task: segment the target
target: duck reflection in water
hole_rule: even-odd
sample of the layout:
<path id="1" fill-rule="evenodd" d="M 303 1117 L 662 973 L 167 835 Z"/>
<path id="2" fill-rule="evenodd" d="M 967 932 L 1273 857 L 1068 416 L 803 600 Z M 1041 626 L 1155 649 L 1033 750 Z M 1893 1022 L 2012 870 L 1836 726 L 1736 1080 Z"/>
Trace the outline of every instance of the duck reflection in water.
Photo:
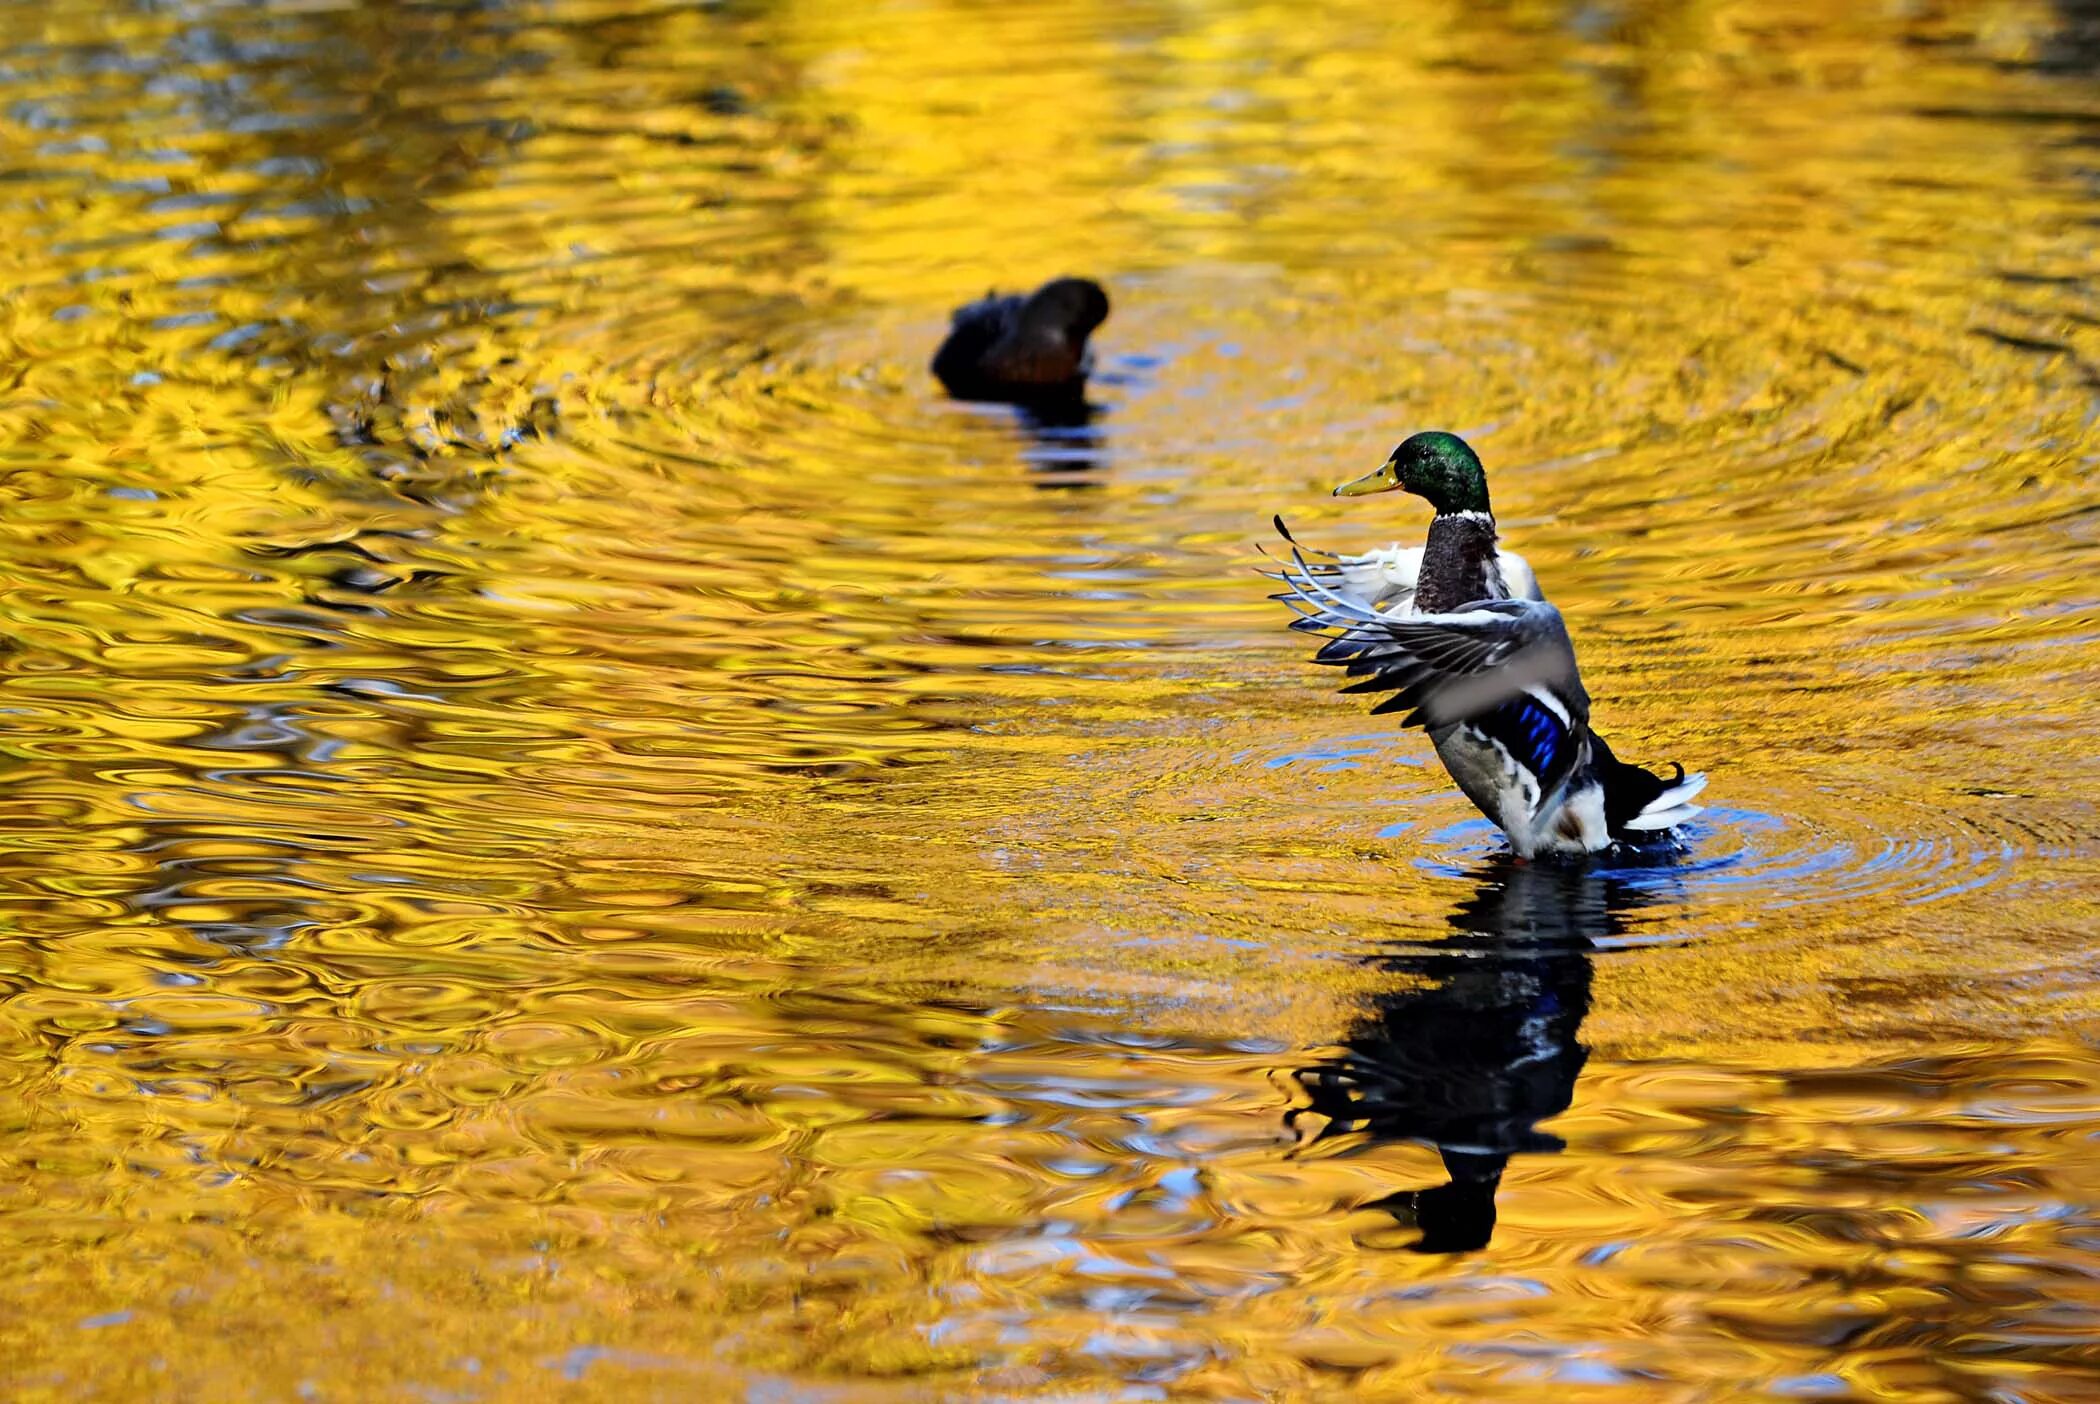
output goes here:
<path id="1" fill-rule="evenodd" d="M 1593 943 L 1622 931 L 1625 913 L 1654 899 L 1624 873 L 1520 862 L 1504 855 L 1475 872 L 1475 888 L 1448 918 L 1456 933 L 1433 948 L 1372 957 L 1377 968 L 1410 977 L 1407 987 L 1376 996 L 1371 1013 L 1346 1037 L 1344 1055 L 1298 1073 L 1310 1103 L 1293 1118 L 1312 1112 L 1326 1121 L 1310 1139 L 1362 1134 L 1367 1145 L 1406 1139 L 1435 1145 L 1449 1181 L 1392 1195 L 1372 1205 L 1419 1229 L 1418 1253 L 1462 1252 L 1486 1247 L 1496 1224 L 1495 1195 L 1511 1155 L 1560 1151 L 1565 1143 L 1537 1125 L 1567 1109 L 1588 1052 L 1577 1037 L 1590 1005 Z"/>
<path id="2" fill-rule="evenodd" d="M 1105 436 L 1096 423 L 1102 407 L 1088 401 L 1076 399 L 1066 403 L 1020 407 L 1020 421 L 1031 442 L 1024 456 L 1031 472 L 1038 475 L 1035 485 L 1041 488 L 1095 487 L 1099 481 L 1069 475 L 1093 473 L 1107 465 Z"/>

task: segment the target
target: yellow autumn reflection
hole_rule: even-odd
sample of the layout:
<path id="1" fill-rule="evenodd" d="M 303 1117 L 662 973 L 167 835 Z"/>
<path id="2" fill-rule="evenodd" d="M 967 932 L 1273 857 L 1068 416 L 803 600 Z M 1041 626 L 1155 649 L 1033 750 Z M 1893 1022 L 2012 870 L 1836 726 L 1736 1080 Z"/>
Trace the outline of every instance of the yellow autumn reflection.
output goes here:
<path id="1" fill-rule="evenodd" d="M 1554 1399 L 2086 1400 L 2100 1387 L 2094 933 L 2100 926 L 2094 247 L 2100 29 L 2082 4 L 1604 3 L 873 3 L 131 6 L 62 1 L 0 10 L 0 768 L 0 1379 L 9 1398 Z M 1253 570 L 1278 510 L 1311 543 L 1413 540 L 1419 503 L 1328 499 L 1411 429 L 1460 430 L 1486 457 L 1502 527 L 1566 614 L 1620 754 L 1708 770 L 1713 804 L 1677 862 L 1573 871 L 1516 866 L 1414 738 L 1335 695 Z M 924 366 L 955 302 L 1070 271 L 1110 286 L 1091 422 L 1056 429 L 941 400 Z"/>

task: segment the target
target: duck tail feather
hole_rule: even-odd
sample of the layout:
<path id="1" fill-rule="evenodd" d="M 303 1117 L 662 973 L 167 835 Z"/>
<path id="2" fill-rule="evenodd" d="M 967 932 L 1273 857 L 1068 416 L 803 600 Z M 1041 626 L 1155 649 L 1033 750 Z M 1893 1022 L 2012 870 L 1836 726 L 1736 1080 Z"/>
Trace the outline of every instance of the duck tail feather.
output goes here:
<path id="1" fill-rule="evenodd" d="M 1646 810 L 1621 824 L 1622 830 L 1633 832 L 1661 832 L 1680 826 L 1703 812 L 1703 805 L 1679 805 L 1656 812 Z"/>
<path id="2" fill-rule="evenodd" d="M 1673 762 L 1669 776 L 1619 761 L 1601 736 L 1591 733 L 1595 773 L 1602 788 L 1608 830 L 1614 833 L 1654 833 L 1674 828 L 1696 816 L 1703 807 L 1690 802 L 1706 787 L 1707 777 L 1702 773 L 1686 774 L 1681 764 Z"/>
<path id="3" fill-rule="evenodd" d="M 1677 766 L 1677 779 L 1665 789 L 1645 808 L 1650 812 L 1666 807 L 1685 804 L 1702 792 L 1708 783 L 1705 773 L 1684 774 L 1682 767 Z"/>

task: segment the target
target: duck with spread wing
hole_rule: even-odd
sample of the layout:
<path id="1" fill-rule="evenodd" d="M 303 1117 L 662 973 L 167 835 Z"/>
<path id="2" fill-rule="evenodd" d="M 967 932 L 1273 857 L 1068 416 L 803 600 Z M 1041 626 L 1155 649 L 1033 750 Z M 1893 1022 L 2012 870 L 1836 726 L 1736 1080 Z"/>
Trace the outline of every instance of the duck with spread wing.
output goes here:
<path id="1" fill-rule="evenodd" d="M 1424 497 L 1435 511 L 1424 546 L 1344 556 L 1309 554 L 1277 523 L 1292 551 L 1276 576 L 1286 587 L 1277 595 L 1300 616 L 1291 627 L 1328 637 L 1315 661 L 1344 668 L 1357 681 L 1344 692 L 1390 694 L 1373 713 L 1404 712 L 1403 726 L 1425 728 L 1452 778 L 1479 809 L 1505 832 L 1517 856 L 1579 855 L 1658 839 L 1700 811 L 1692 801 L 1707 784 L 1703 774 L 1664 776 L 1620 761 L 1589 724 L 1590 704 L 1560 612 L 1543 598 L 1528 564 L 1500 548 L 1483 467 L 1472 449 L 1450 432 L 1426 432 L 1407 438 L 1374 473 L 1334 490 L 1339 497 L 1402 489 Z"/>

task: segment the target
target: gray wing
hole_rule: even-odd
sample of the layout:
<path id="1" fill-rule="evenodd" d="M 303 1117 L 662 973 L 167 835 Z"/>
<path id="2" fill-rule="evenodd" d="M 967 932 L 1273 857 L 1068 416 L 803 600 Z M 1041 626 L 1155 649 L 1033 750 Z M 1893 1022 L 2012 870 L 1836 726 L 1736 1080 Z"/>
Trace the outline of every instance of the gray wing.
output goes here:
<path id="1" fill-rule="evenodd" d="M 1389 612 L 1411 613 L 1423 549 L 1396 545 L 1355 554 L 1340 554 L 1299 544 L 1279 514 L 1273 520 L 1278 533 L 1297 553 L 1297 566 L 1324 586 L 1354 602 Z M 1261 572 L 1275 581 L 1286 582 L 1286 575 L 1281 570 Z"/>
<path id="2" fill-rule="evenodd" d="M 1299 544 L 1279 515 L 1272 520 L 1280 536 L 1300 553 L 1302 568 L 1318 581 L 1351 600 L 1375 607 L 1388 615 L 1414 613 L 1414 596 L 1425 548 L 1397 545 L 1351 554 L 1340 554 Z M 1496 560 L 1509 598 L 1544 600 L 1533 569 L 1520 554 L 1498 549 Z M 1265 571 L 1271 579 L 1284 580 L 1281 572 Z"/>
<path id="3" fill-rule="evenodd" d="M 1497 560 L 1508 594 L 1511 598 L 1543 601 L 1544 597 L 1533 570 L 1522 556 L 1514 552 L 1497 550 Z"/>
<path id="4" fill-rule="evenodd" d="M 1574 725 L 1586 723 L 1590 703 L 1559 611 L 1544 601 L 1524 599 L 1478 601 L 1452 613 L 1393 617 L 1349 598 L 1317 578 L 1296 551 L 1281 575 L 1288 588 L 1277 596 L 1301 615 L 1291 627 L 1330 635 L 1315 661 L 1344 667 L 1350 676 L 1363 679 L 1344 691 L 1397 693 L 1374 708 L 1379 714 L 1408 708 L 1407 726 L 1432 726 L 1480 715 L 1521 693 L 1550 695 Z"/>

